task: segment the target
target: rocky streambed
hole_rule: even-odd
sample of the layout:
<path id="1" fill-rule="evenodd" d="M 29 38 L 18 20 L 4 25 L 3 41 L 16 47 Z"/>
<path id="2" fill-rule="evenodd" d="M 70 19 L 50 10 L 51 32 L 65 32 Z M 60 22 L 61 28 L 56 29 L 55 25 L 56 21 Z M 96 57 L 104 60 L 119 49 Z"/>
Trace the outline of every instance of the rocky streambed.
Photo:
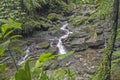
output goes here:
<path id="1" fill-rule="evenodd" d="M 73 12 L 74 15 L 69 16 L 64 18 L 65 19 L 61 19 L 60 24 L 53 28 L 53 27 L 48 29 L 48 31 L 37 31 L 34 33 L 32 39 L 31 37 L 29 38 L 23 39 L 25 42 L 23 47 L 23 51 L 27 51 L 28 55 L 29 56 L 24 55 L 20 55 L 20 56 L 18 59 L 18 63 L 22 61 L 24 57 L 24 61 L 27 57 L 37 58 L 41 53 L 45 53 L 50 52 L 54 54 L 58 54 L 59 52 L 57 46 L 58 41 L 59 43 L 59 38 L 65 34 L 67 33 L 65 31 L 60 29 L 61 28 L 61 24 L 66 20 L 68 21 L 68 25 L 67 30 L 71 31 L 73 33 L 66 37 L 67 38 L 61 39 L 62 43 L 62 44 L 66 49 L 68 51 L 74 50 L 75 52 L 75 53 L 68 57 L 62 60 L 53 60 L 50 62 L 45 64 L 45 65 L 49 71 L 53 69 L 62 68 L 67 68 L 69 67 L 71 71 L 73 71 L 77 73 L 76 78 L 76 80 L 89 80 L 89 77 L 94 74 L 100 62 L 102 56 L 103 50 L 103 49 L 106 45 L 110 35 L 111 29 L 111 25 L 110 20 L 105 20 L 103 19 L 101 20 L 95 17 L 91 19 L 88 19 L 88 16 L 89 18 L 94 10 L 95 12 L 96 6 L 94 5 L 84 5 L 80 7 L 82 8 L 76 8 Z M 116 47 L 119 48 L 120 46 L 120 40 L 117 40 L 117 42 Z M 29 52 L 28 50 L 29 48 Z M 16 56 L 18 56 L 17 54 Z"/>

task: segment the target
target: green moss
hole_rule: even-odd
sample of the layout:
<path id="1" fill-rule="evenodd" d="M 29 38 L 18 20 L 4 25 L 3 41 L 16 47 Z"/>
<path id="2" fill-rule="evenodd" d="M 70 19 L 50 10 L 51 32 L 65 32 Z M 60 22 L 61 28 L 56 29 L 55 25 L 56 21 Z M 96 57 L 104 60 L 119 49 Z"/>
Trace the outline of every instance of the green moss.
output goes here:
<path id="1" fill-rule="evenodd" d="M 43 49 L 44 48 L 48 48 L 50 46 L 49 42 L 45 41 L 43 42 L 42 42 L 38 44 L 40 49 L 41 47 Z"/>
<path id="2" fill-rule="evenodd" d="M 80 33 L 74 33 L 69 36 L 70 37 L 75 38 L 80 36 Z"/>

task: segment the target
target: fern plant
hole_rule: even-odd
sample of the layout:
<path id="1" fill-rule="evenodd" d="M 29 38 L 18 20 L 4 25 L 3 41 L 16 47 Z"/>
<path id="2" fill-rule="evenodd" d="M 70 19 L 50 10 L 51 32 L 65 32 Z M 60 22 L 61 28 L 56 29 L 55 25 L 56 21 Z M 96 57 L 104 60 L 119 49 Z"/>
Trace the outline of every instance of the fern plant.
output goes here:
<path id="1" fill-rule="evenodd" d="M 16 22 L 13 20 L 9 18 L 8 20 L 0 20 L 0 22 L 4 23 L 0 26 L 0 31 L 1 29 L 0 33 L 1 31 L 0 36 L 0 40 L 1 38 L 0 42 L 1 40 L 0 47 L 0 56 L 2 56 L 6 50 L 8 51 L 11 56 L 12 59 L 15 65 L 15 66 L 17 70 L 17 65 L 15 64 L 15 60 L 13 55 L 12 54 L 9 46 L 12 40 L 16 38 L 21 37 L 21 35 L 15 35 L 11 36 L 11 34 L 15 31 L 13 30 L 20 29 L 21 29 L 21 26 L 22 24 L 18 22 Z"/>

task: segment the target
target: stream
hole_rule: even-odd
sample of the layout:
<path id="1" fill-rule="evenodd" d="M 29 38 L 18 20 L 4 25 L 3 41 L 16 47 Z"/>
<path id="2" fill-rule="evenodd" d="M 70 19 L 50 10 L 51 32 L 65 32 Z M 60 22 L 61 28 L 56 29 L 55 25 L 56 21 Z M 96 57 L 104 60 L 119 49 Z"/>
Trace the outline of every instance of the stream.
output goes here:
<path id="1" fill-rule="evenodd" d="M 65 35 L 64 35 L 57 39 L 57 41 L 58 39 L 58 42 L 56 46 L 58 49 L 59 56 L 60 55 L 68 53 L 67 52 L 67 51 L 64 45 L 63 46 L 63 41 L 62 40 L 67 38 L 69 35 L 70 34 L 72 34 L 72 32 L 70 32 L 68 28 L 69 26 L 68 27 L 68 22 L 66 21 L 61 24 L 63 24 L 60 29 L 64 31 L 65 31 Z M 21 58 L 17 63 L 17 65 L 20 65 L 25 62 L 28 57 L 32 54 L 34 53 L 31 53 L 30 49 L 31 51 L 31 46 L 27 46 L 26 50 L 25 51 L 25 55 L 22 57 Z M 56 40 L 56 39 L 52 39 L 51 38 L 51 42 L 52 43 L 53 43 L 54 40 Z M 51 44 L 51 46 L 52 48 L 52 45 L 53 44 Z"/>
<path id="2" fill-rule="evenodd" d="M 58 50 L 58 51 L 60 55 L 68 53 L 67 52 L 67 51 L 64 45 L 63 44 L 62 40 L 67 38 L 69 35 L 70 34 L 71 34 L 73 33 L 69 31 L 68 28 L 68 22 L 66 21 L 60 29 L 66 32 L 67 33 L 59 38 L 57 46 Z"/>

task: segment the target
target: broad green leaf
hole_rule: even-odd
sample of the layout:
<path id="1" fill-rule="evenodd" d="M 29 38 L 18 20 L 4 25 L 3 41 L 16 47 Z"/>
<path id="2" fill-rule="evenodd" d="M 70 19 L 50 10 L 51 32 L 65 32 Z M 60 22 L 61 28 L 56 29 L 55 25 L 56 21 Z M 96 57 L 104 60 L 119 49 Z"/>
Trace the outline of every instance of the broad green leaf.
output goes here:
<path id="1" fill-rule="evenodd" d="M 31 74 L 30 70 L 29 63 L 30 62 L 26 61 L 24 66 L 23 67 L 25 68 L 20 68 L 15 75 L 15 80 L 31 80 Z"/>
<path id="2" fill-rule="evenodd" d="M 8 36 L 12 33 L 13 33 L 14 30 L 11 30 L 5 34 L 3 38 L 9 37 Z"/>
<path id="3" fill-rule="evenodd" d="M 28 80 L 26 77 L 25 70 L 23 69 L 19 69 L 15 75 L 15 80 Z"/>
<path id="4" fill-rule="evenodd" d="M 5 50 L 1 50 L 0 48 L 0 56 L 2 56 L 3 55 Z"/>
<path id="5" fill-rule="evenodd" d="M 39 58 L 36 62 L 35 65 L 32 70 L 33 71 L 36 69 L 34 68 L 38 68 L 42 63 L 46 61 L 51 60 L 57 56 L 58 55 L 54 55 L 51 53 L 44 54 L 46 53 L 42 54 L 41 54 Z"/>
<path id="6" fill-rule="evenodd" d="M 74 51 L 70 51 L 65 54 L 58 56 L 58 60 L 59 58 L 60 60 L 65 58 L 69 56 L 74 53 Z"/>
<path id="7" fill-rule="evenodd" d="M 1 30 L 4 35 L 6 31 L 11 28 L 11 26 L 7 24 L 3 24 L 1 27 Z"/>
<path id="8" fill-rule="evenodd" d="M 4 33 L 9 29 L 13 29 L 11 28 L 18 29 L 22 29 L 21 26 L 22 24 L 18 22 L 16 22 L 9 18 L 8 21 L 4 20 L 3 21 L 5 24 L 2 25 L 1 28 L 2 33 Z"/>
<path id="9" fill-rule="evenodd" d="M 6 65 L 4 64 L 0 64 L 0 72 L 2 72 L 6 70 Z"/>
<path id="10" fill-rule="evenodd" d="M 40 55 L 39 60 L 40 62 L 44 62 L 52 59 L 56 57 L 58 55 L 54 55 L 51 53 L 46 53 L 48 54 L 44 54 Z"/>
<path id="11" fill-rule="evenodd" d="M 10 40 L 9 40 L 1 44 L 0 45 L 0 56 L 4 54 L 4 52 L 8 47 L 10 43 Z"/>
<path id="12" fill-rule="evenodd" d="M 9 38 L 10 39 L 19 38 L 23 36 L 21 35 L 14 35 Z"/>
<path id="13" fill-rule="evenodd" d="M 36 68 L 38 68 L 41 64 L 42 63 L 38 60 L 37 60 L 33 68 L 32 67 L 32 72 L 34 72 Z"/>
<path id="14" fill-rule="evenodd" d="M 25 71 L 27 79 L 27 80 L 31 80 L 31 74 L 30 70 L 29 63 L 30 62 L 26 61 L 25 66 Z"/>
<path id="15" fill-rule="evenodd" d="M 0 37 L 1 39 L 3 35 L 1 34 L 3 33 L 0 33 Z"/>
<path id="16" fill-rule="evenodd" d="M 22 29 L 21 26 L 22 24 L 13 20 L 10 18 L 9 17 L 8 22 L 10 22 L 10 24 L 12 27 Z"/>

